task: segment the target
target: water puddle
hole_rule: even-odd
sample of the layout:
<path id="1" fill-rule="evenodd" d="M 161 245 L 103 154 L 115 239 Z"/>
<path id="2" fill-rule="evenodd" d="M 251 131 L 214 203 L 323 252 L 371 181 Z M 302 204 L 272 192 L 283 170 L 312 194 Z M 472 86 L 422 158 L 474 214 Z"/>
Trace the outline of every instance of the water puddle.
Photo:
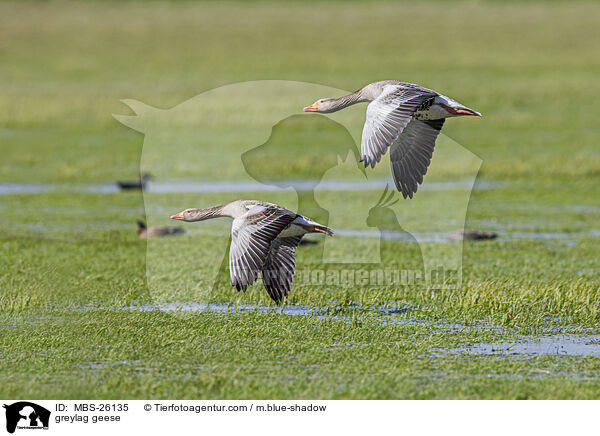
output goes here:
<path id="1" fill-rule="evenodd" d="M 475 344 L 464 347 L 440 351 L 444 354 L 463 354 L 483 356 L 542 356 L 546 355 L 565 356 L 589 356 L 600 357 L 600 335 L 580 335 L 571 334 L 567 335 L 551 335 L 534 338 L 520 338 L 513 341 Z"/>
<path id="2" fill-rule="evenodd" d="M 185 303 L 154 303 L 138 305 L 102 307 L 86 307 L 78 310 L 116 310 L 150 312 L 156 311 L 165 312 L 232 313 L 254 312 L 293 316 L 308 316 L 333 319 L 351 323 L 353 319 L 375 322 L 382 326 L 392 325 L 403 326 L 414 326 L 454 333 L 491 332 L 513 335 L 511 331 L 504 328 L 479 324 L 470 325 L 415 318 L 406 315 L 412 309 L 405 305 L 397 308 L 348 306 L 327 309 L 289 305 L 280 308 L 249 304 L 237 304 L 189 302 Z M 436 355 L 454 355 L 458 354 L 482 356 L 521 357 L 552 356 L 581 356 L 600 357 L 600 334 L 562 334 L 548 334 L 535 337 L 531 336 L 523 336 L 507 341 L 480 343 L 457 348 L 433 350 Z"/>
<path id="3" fill-rule="evenodd" d="M 236 305 L 232 304 L 193 302 L 187 303 L 176 303 L 148 304 L 117 307 L 102 307 L 102 309 L 121 310 L 148 312 L 156 311 L 165 312 L 201 312 L 231 313 L 248 312 L 273 313 L 288 315 L 299 316 L 305 316 L 322 315 L 319 309 L 303 306 L 297 306 L 271 307 L 258 305 L 244 304 L 240 304 Z"/>
<path id="4" fill-rule="evenodd" d="M 82 186 L 82 187 L 74 189 L 74 192 L 80 193 L 101 194 L 113 194 L 121 191 L 116 184 L 98 184 L 96 185 Z"/>
<path id="5" fill-rule="evenodd" d="M 116 184 L 75 185 L 59 184 L 29 184 L 7 183 L 0 183 L 0 195 L 34 194 L 62 192 L 67 193 L 79 193 L 102 194 L 112 194 L 120 191 Z"/>
<path id="6" fill-rule="evenodd" d="M 436 242 L 434 243 L 449 242 L 463 242 L 455 240 L 451 237 L 451 233 L 438 232 L 420 233 L 411 233 L 395 231 L 385 231 L 381 232 L 376 229 L 335 229 L 335 236 L 348 237 L 363 237 L 380 238 L 386 240 L 394 240 L 404 242 L 421 243 Z M 540 241 L 557 240 L 563 240 L 568 244 L 574 245 L 577 238 L 600 238 L 600 230 L 594 229 L 587 232 L 574 232 L 570 233 L 564 232 L 497 232 L 498 236 L 495 240 L 504 242 L 507 241 L 517 241 L 536 240 Z M 481 241 L 464 241 L 467 243 L 485 243 L 486 239 Z"/>
<path id="7" fill-rule="evenodd" d="M 287 180 L 275 181 L 269 185 L 253 181 L 206 181 L 202 182 L 178 181 L 148 182 L 145 191 L 151 193 L 224 193 L 265 192 L 280 191 L 284 186 L 298 191 L 311 191 L 316 189 L 322 191 L 366 191 L 379 190 L 387 184 L 393 185 L 393 181 L 389 179 L 349 180 Z M 113 194 L 120 191 L 116 184 L 73 185 L 63 184 L 33 184 L 1 183 L 0 188 L 0 195 L 33 194 L 52 192 L 65 192 L 99 194 Z M 459 181 L 450 181 L 448 182 L 431 182 L 423 185 L 418 189 L 428 191 L 467 190 L 471 187 L 469 182 Z M 484 182 L 475 183 L 474 189 L 481 190 L 494 189 L 501 185 L 500 182 Z"/>
<path id="8" fill-rule="evenodd" d="M 137 305 L 101 307 L 87 307 L 78 310 L 122 310 L 127 311 L 150 312 L 158 311 L 166 313 L 186 312 L 207 313 L 249 313 L 254 312 L 281 315 L 313 317 L 334 319 L 351 323 L 353 318 L 377 323 L 382 326 L 390 325 L 423 327 L 452 332 L 467 332 L 473 330 L 496 329 L 492 327 L 487 328 L 480 326 L 440 322 L 427 319 L 408 318 L 405 314 L 411 310 L 407 305 L 399 308 L 377 307 L 363 307 L 355 305 L 329 308 L 318 308 L 294 305 L 287 305 L 282 307 L 247 304 L 188 302 L 186 303 L 153 303 Z"/>
<path id="9" fill-rule="evenodd" d="M 109 368 L 113 368 L 121 366 L 129 367 L 132 371 L 137 372 L 148 372 L 152 370 L 143 364 L 145 363 L 141 360 L 123 360 L 121 361 L 106 361 L 102 362 L 94 361 L 85 363 L 77 366 L 84 370 L 101 370 Z"/>
<path id="10" fill-rule="evenodd" d="M 23 184 L 9 183 L 0 184 L 0 195 L 26 194 L 36 194 L 41 193 L 48 192 L 52 190 L 52 185 L 34 184 Z"/>
<path id="11" fill-rule="evenodd" d="M 438 232 L 424 233 L 410 233 L 398 231 L 384 231 L 382 232 L 376 229 L 339 229 L 335 228 L 335 236 L 348 237 L 361 237 L 380 238 L 386 240 L 395 240 L 403 242 L 419 242 L 450 242 L 449 233 Z"/>
<path id="12" fill-rule="evenodd" d="M 600 231 L 596 230 L 592 230 L 588 232 L 512 232 L 507 234 L 508 238 L 515 241 L 535 239 L 538 240 L 573 239 L 571 238 L 589 237 L 596 238 L 600 237 Z"/>
<path id="13" fill-rule="evenodd" d="M 308 179 L 306 180 L 278 180 L 269 185 L 254 181 L 218 181 L 192 182 L 178 181 L 157 183 L 149 182 L 147 192 L 156 193 L 226 193 L 249 192 L 264 192 L 279 191 L 283 186 L 300 192 L 316 190 L 323 191 L 366 191 L 379 190 L 387 184 L 393 185 L 393 181 L 389 179 L 345 180 L 324 180 Z M 465 190 L 471 188 L 470 182 L 462 181 L 452 181 L 448 182 L 432 182 L 421 185 L 420 190 L 440 191 L 451 190 Z M 499 186 L 500 182 L 480 182 L 475 184 L 474 189 L 493 189 Z"/>

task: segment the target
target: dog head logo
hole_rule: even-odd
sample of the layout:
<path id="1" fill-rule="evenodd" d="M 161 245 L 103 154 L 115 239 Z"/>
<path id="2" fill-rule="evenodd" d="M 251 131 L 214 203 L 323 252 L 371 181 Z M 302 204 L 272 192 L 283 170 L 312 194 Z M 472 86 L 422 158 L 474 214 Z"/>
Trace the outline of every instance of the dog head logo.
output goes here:
<path id="1" fill-rule="evenodd" d="M 22 429 L 47 429 L 49 425 L 49 421 L 51 412 L 45 408 L 34 403 L 22 401 L 24 402 L 17 402 L 10 405 L 2 405 L 6 410 L 6 428 L 9 433 L 14 433 L 17 428 Z"/>

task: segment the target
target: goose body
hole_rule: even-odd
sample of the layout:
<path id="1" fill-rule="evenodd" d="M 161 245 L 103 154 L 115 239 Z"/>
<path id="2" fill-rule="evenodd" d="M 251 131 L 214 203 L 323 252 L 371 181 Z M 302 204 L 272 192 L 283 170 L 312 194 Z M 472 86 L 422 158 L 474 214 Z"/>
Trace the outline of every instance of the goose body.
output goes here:
<path id="1" fill-rule="evenodd" d="M 372 83 L 351 94 L 337 98 L 327 98 L 318 100 L 310 106 L 305 107 L 303 111 L 327 113 L 334 112 L 357 103 L 368 102 L 366 118 L 361 141 L 361 156 L 365 166 L 374 167 L 390 147 L 390 159 L 395 185 L 405 198 L 413 196 L 426 173 L 431 160 L 435 143 L 446 118 L 461 116 L 481 116 L 481 114 L 440 93 L 415 84 L 391 80 Z"/>
<path id="2" fill-rule="evenodd" d="M 221 217 L 233 217 L 231 245 L 229 252 L 229 263 L 231 283 L 238 291 L 245 291 L 257 278 L 260 272 L 265 287 L 269 295 L 276 303 L 280 303 L 289 293 L 295 272 L 295 250 L 306 233 L 321 233 L 332 236 L 332 230 L 306 217 L 275 204 L 254 200 L 239 200 L 227 204 L 201 209 L 187 209 L 170 217 L 174 219 L 192 222 Z"/>

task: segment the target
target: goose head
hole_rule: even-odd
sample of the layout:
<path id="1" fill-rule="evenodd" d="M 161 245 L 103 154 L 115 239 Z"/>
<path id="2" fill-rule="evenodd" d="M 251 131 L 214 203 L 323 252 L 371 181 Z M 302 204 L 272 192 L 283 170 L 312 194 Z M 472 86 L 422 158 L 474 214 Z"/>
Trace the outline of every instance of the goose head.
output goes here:
<path id="1" fill-rule="evenodd" d="M 186 221 L 191 221 L 191 217 L 193 213 L 193 209 L 187 209 L 183 211 L 178 213 L 171 216 L 169 217 L 172 219 Z"/>
<path id="2" fill-rule="evenodd" d="M 304 108 L 304 112 L 313 112 L 328 113 L 336 111 L 339 107 L 339 103 L 338 99 L 330 98 L 323 98 L 318 100 L 314 103 Z"/>
<path id="3" fill-rule="evenodd" d="M 204 209 L 192 208 L 187 209 L 170 217 L 172 219 L 184 221 L 189 222 L 201 221 L 209 219 L 214 218 L 225 216 L 231 216 L 224 213 L 224 209 L 226 205 L 219 205 L 217 206 L 209 207 Z"/>
<path id="4" fill-rule="evenodd" d="M 213 217 L 206 213 L 204 209 L 191 208 L 185 210 L 170 217 L 172 219 L 184 221 L 189 222 L 200 221 Z"/>

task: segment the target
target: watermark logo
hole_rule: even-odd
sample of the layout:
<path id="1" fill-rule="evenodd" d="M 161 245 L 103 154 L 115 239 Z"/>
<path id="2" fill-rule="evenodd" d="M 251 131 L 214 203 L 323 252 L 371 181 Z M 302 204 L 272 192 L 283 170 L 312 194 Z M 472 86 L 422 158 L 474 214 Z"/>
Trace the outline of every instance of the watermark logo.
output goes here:
<path id="1" fill-rule="evenodd" d="M 462 243 L 449 240 L 448 235 L 464 228 L 469 198 L 482 161 L 478 156 L 442 133 L 437 139 L 435 152 L 425 180 L 412 200 L 406 200 L 395 190 L 387 157 L 374 168 L 365 168 L 360 159 L 360 146 L 366 108 L 360 104 L 337 112 L 322 114 L 303 113 L 301 108 L 325 95 L 345 95 L 348 91 L 310 83 L 274 80 L 236 83 L 209 90 L 169 109 L 159 109 L 134 100 L 124 100 L 135 115 L 114 115 L 121 123 L 144 134 L 140 171 L 156 176 L 143 194 L 148 226 L 173 225 L 169 215 L 191 207 L 202 208 L 241 199 L 266 201 L 286 207 L 333 229 L 335 237 L 318 239 L 310 249 L 298 248 L 294 286 L 307 286 L 327 293 L 327 287 L 391 287 L 414 286 L 439 289 L 460 286 L 462 278 Z M 146 263 L 148 287 L 154 298 L 173 301 L 209 297 L 218 289 L 229 287 L 228 256 L 232 224 L 223 219 L 184 226 L 187 234 L 177 250 L 171 250 L 167 243 L 153 238 L 148 239 Z"/>
<path id="2" fill-rule="evenodd" d="M 49 422 L 51 412 L 45 408 L 32 402 L 21 401 L 23 402 L 17 402 L 10 405 L 2 405 L 6 410 L 6 429 L 10 434 L 14 433 L 16 429 L 23 429 L 34 430 L 41 429 L 48 430 Z"/>

